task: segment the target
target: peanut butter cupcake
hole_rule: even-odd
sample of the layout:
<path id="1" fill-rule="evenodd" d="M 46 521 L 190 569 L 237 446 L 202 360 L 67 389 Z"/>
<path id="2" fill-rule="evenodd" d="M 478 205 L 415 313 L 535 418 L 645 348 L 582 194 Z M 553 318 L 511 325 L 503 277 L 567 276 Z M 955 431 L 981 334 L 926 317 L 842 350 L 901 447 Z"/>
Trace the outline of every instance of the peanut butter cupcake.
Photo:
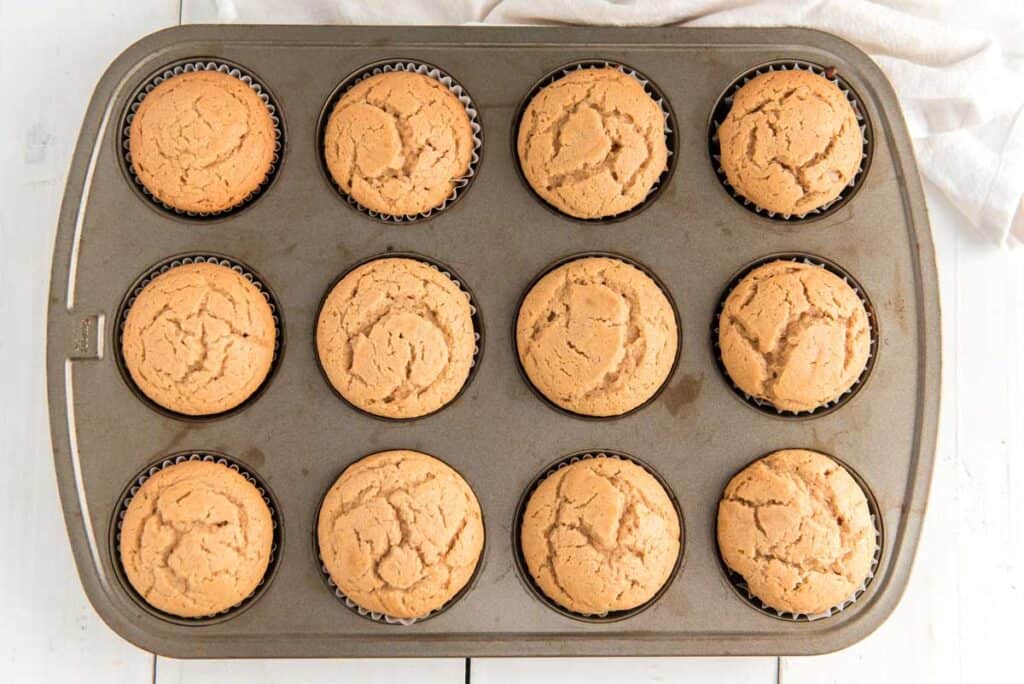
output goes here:
<path id="1" fill-rule="evenodd" d="M 778 611 L 802 615 L 820 615 L 852 598 L 868 579 L 877 545 L 876 533 L 865 493 L 844 467 L 823 454 L 799 448 L 775 452 L 753 463 L 733 478 L 727 486 L 718 508 L 717 536 L 720 553 L 727 566 L 744 578 L 751 593 L 767 606 Z"/>
<path id="2" fill-rule="evenodd" d="M 438 459 L 416 451 L 396 450 L 369 455 L 346 469 L 328 492 L 319 512 L 317 530 L 320 555 L 332 580 L 345 596 L 365 611 L 399 619 L 420 619 L 448 603 L 472 578 L 484 546 L 484 530 L 480 506 L 470 486 L 459 474 Z"/>
<path id="3" fill-rule="evenodd" d="M 636 408 L 652 397 L 665 382 L 674 364 L 678 343 L 678 332 L 672 304 L 656 282 L 637 268 L 620 260 L 606 257 L 587 257 L 568 262 L 543 276 L 526 295 L 519 310 L 516 329 L 517 349 L 522 366 L 531 383 L 549 400 L 568 411 L 589 416 L 616 416 Z"/>
<path id="4" fill-rule="evenodd" d="M 719 319 L 718 338 L 722 362 L 729 376 L 740 390 L 757 400 L 767 402 L 780 411 L 811 411 L 839 399 L 856 383 L 868 363 L 871 347 L 871 329 L 864 304 L 847 282 L 824 268 L 810 263 L 779 260 L 758 267 L 745 276 L 727 297 Z"/>
<path id="5" fill-rule="evenodd" d="M 327 168 L 335 183 L 363 207 L 383 214 L 403 216 L 424 213 L 439 206 L 452 195 L 455 185 L 469 170 L 474 145 L 472 127 L 465 107 L 445 85 L 424 74 L 392 70 L 372 76 L 359 82 L 340 98 L 329 117 L 323 140 Z"/>
<path id="6" fill-rule="evenodd" d="M 260 387 L 269 374 L 275 353 L 276 325 L 270 304 L 254 284 L 230 267 L 213 263 L 198 262 L 174 267 L 153 279 L 135 299 L 127 313 L 121 337 L 124 363 L 134 383 L 152 401 L 174 412 L 194 416 L 217 414 L 238 407 Z"/>
<path id="7" fill-rule="evenodd" d="M 517 149 L 523 174 L 535 192 L 562 212 L 578 218 L 591 219 L 621 214 L 643 202 L 667 166 L 668 152 L 665 130 L 665 117 L 660 105 L 651 98 L 637 79 L 613 67 L 575 70 L 540 90 L 527 105 L 519 126 Z"/>
<path id="8" fill-rule="evenodd" d="M 179 617 L 206 617 L 231 608 L 252 594 L 264 577 L 270 560 L 273 535 L 272 515 L 258 489 L 237 471 L 219 463 L 194 460 L 168 466 L 146 479 L 128 505 L 121 528 L 119 553 L 125 573 L 132 587 L 153 607 Z"/>
<path id="9" fill-rule="evenodd" d="M 166 79 L 145 96 L 130 123 L 129 146 L 133 171 L 150 193 L 162 203 L 184 212 L 213 213 L 224 211 L 239 204 L 260 187 L 271 170 L 275 151 L 275 125 L 266 105 L 248 84 L 231 75 L 217 71 L 193 71 Z"/>
<path id="10" fill-rule="evenodd" d="M 815 73 L 801 70 L 783 70 L 764 73 L 753 78 L 736 92 L 731 109 L 718 130 L 722 169 L 734 190 L 760 208 L 784 215 L 803 215 L 832 202 L 852 180 L 860 167 L 863 151 L 863 136 L 853 106 L 835 83 Z"/>

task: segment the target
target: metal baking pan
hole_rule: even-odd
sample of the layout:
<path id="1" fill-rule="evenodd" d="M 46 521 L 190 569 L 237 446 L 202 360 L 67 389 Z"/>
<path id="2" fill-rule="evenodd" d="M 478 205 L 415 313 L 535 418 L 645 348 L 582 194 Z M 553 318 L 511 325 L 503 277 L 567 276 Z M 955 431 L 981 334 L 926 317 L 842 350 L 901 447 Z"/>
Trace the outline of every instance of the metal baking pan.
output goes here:
<path id="1" fill-rule="evenodd" d="M 155 33 L 126 50 L 102 76 L 89 106 L 71 167 L 54 251 L 48 322 L 47 374 L 55 466 L 70 539 L 84 588 L 98 613 L 118 634 L 147 650 L 178 657 L 680 655 L 814 654 L 839 649 L 867 635 L 889 616 L 906 586 L 921 527 L 933 465 L 939 402 L 940 352 L 937 276 L 926 210 L 907 132 L 892 89 L 878 68 L 857 48 L 824 33 L 793 29 L 397 28 L 393 27 L 189 26 Z M 461 472 L 477 492 L 486 520 L 487 548 L 473 586 L 448 611 L 410 626 L 379 624 L 351 612 L 330 595 L 310 542 L 319 500 L 344 466 L 368 453 L 400 446 L 437 455 Z M 605 449 L 633 456 L 657 470 L 673 491 L 687 524 L 684 556 L 672 584 L 648 610 L 616 622 L 586 622 L 558 613 L 533 595 L 514 560 L 514 517 L 522 493 L 547 464 L 570 454 Z M 719 562 L 714 535 L 715 506 L 729 477 L 755 458 L 782 447 L 806 447 L 834 455 L 854 469 L 873 493 L 885 535 L 876 576 L 856 603 L 828 619 L 800 623 L 761 612 L 738 595 Z M 121 494 L 143 467 L 170 456 L 195 451 L 222 453 L 244 464 L 272 490 L 282 522 L 275 575 L 243 612 L 200 625 L 168 621 L 139 605 L 119 578 L 111 528 Z M 421 254 L 451 266 L 473 291 L 486 334 L 478 370 L 463 395 L 445 409 L 420 420 L 393 422 L 362 415 L 336 398 L 318 370 L 312 336 L 318 304 L 333 279 L 361 259 L 393 250 Z M 680 361 L 665 390 L 644 409 L 615 420 L 585 420 L 555 410 L 535 396 L 518 372 L 511 334 L 519 296 L 538 273 L 565 255 L 586 251 L 613 252 L 642 263 L 666 285 L 678 309 L 682 326 Z M 265 392 L 242 410 L 215 420 L 185 421 L 157 412 L 134 393 L 119 372 L 115 342 L 119 306 L 138 277 L 173 255 L 222 254 L 255 270 L 274 294 L 284 321 L 280 366 Z M 838 265 L 857 278 L 874 308 L 878 335 L 874 369 L 853 398 L 835 410 L 803 419 L 760 412 L 739 398 L 717 368 L 710 333 L 719 299 L 733 275 L 755 260 L 772 253 L 808 253 Z M 336 86 L 360 67 L 385 59 L 411 59 L 438 65 L 464 85 L 479 109 L 484 143 L 478 174 L 458 202 L 421 224 L 395 225 L 378 222 L 346 205 L 324 175 L 318 156 L 317 121 Z M 512 141 L 514 115 L 531 87 L 553 70 L 575 60 L 611 60 L 648 76 L 668 100 L 676 127 L 674 173 L 644 210 L 617 222 L 587 223 L 565 219 L 536 200 L 517 174 Z M 132 186 L 121 161 L 120 130 L 128 101 L 145 80 L 170 64 L 193 58 L 222 59 L 250 70 L 272 92 L 286 136 L 276 179 L 249 207 L 213 221 L 176 216 L 151 203 Z M 836 69 L 856 93 L 873 132 L 870 164 L 853 196 L 822 216 L 789 223 L 757 215 L 735 201 L 716 176 L 708 145 L 711 115 L 727 86 L 752 68 L 774 60 L 800 60 Z"/>

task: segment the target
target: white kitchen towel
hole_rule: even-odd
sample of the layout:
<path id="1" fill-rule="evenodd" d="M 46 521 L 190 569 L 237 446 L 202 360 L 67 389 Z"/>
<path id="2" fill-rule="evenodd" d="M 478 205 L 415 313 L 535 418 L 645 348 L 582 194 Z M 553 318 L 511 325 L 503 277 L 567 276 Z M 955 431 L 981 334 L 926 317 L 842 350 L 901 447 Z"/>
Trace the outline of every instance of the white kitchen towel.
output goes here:
<path id="1" fill-rule="evenodd" d="M 843 0 L 647 0 L 312 0 L 300 4 L 283 0 L 208 0 L 190 5 L 184 20 L 260 23 L 441 24 L 535 24 L 737 26 L 800 26 L 824 30 L 849 40 L 870 54 L 890 78 L 899 96 L 914 144 L 921 174 L 951 201 L 979 233 L 1002 245 L 1024 245 L 1024 3 L 1019 0 Z"/>

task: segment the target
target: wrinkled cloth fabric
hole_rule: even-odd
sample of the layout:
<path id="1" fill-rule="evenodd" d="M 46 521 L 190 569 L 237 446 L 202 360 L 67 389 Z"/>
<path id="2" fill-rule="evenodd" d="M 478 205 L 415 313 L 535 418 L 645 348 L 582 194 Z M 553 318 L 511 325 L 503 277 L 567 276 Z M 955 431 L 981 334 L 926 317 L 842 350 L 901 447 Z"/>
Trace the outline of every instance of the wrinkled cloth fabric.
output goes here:
<path id="1" fill-rule="evenodd" d="M 899 96 L 924 180 L 944 195 L 964 215 L 964 222 L 995 244 L 1024 246 L 1024 39 L 1024 3 L 978 0 L 966 4 L 952 0 L 650 0 L 405 0 L 394 2 L 367 0 L 308 0 L 302 4 L 281 0 L 211 0 L 182 17 L 188 22 L 389 24 L 560 24 L 625 26 L 670 25 L 711 27 L 764 26 L 795 26 L 819 29 L 838 35 L 865 50 L 887 74 Z"/>

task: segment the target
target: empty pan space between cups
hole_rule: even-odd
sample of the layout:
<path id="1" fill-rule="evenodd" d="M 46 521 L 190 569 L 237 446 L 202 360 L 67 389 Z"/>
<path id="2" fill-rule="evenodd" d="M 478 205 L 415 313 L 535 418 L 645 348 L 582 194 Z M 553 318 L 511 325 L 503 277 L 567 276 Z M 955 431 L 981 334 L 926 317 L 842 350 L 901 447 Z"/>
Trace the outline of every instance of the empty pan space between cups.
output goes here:
<path id="1" fill-rule="evenodd" d="M 647 266 L 636 260 L 616 252 L 604 251 L 587 251 L 567 255 L 552 262 L 534 276 L 521 293 L 514 310 L 510 326 L 513 357 L 521 379 L 528 386 L 535 396 L 552 409 L 566 416 L 589 421 L 609 421 L 627 417 L 641 411 L 657 400 L 673 378 L 682 356 L 683 332 L 681 317 L 676 302 L 666 284 Z M 675 357 L 662 383 L 650 397 L 635 407 L 620 414 L 604 416 L 589 415 L 572 411 L 559 405 L 550 399 L 539 389 L 531 381 L 523 365 L 519 351 L 517 337 L 519 312 L 526 298 L 542 278 L 568 263 L 588 258 L 606 258 L 618 260 L 635 268 L 652 280 L 665 296 L 671 307 L 677 334 L 677 341 Z"/>
<path id="2" fill-rule="evenodd" d="M 171 257 L 157 263 L 136 279 L 127 291 L 119 306 L 114 331 L 114 356 L 119 372 L 125 383 L 140 401 L 159 414 L 176 420 L 200 423 L 228 417 L 239 413 L 259 399 L 276 377 L 285 348 L 285 329 L 282 311 L 277 298 L 261 276 L 248 266 L 228 256 L 207 252 L 193 252 Z M 251 395 L 235 407 L 218 413 L 205 415 L 190 415 L 173 411 L 160 405 L 142 391 L 131 376 L 124 359 L 122 334 L 127 316 L 135 300 L 145 287 L 156 278 L 174 268 L 193 263 L 211 263 L 228 267 L 242 275 L 257 288 L 269 304 L 275 325 L 275 346 L 270 368 L 264 380 Z"/>
<path id="3" fill-rule="evenodd" d="M 583 224 L 604 224 L 618 222 L 637 215 L 656 201 L 673 176 L 678 158 L 678 124 L 670 103 L 659 87 L 647 76 L 630 66 L 613 60 L 597 59 L 584 59 L 567 63 L 550 71 L 533 85 L 520 102 L 513 117 L 510 138 L 512 160 L 518 177 L 531 196 L 554 215 Z M 668 155 L 666 168 L 660 175 L 642 202 L 629 210 L 613 215 L 596 218 L 580 218 L 562 211 L 540 196 L 534 189 L 523 171 L 518 149 L 519 132 L 522 119 L 530 103 L 543 89 L 576 70 L 614 68 L 636 79 L 643 86 L 644 92 L 660 106 L 665 120 L 665 139 Z"/>
<path id="4" fill-rule="evenodd" d="M 755 215 L 769 220 L 796 224 L 815 221 L 833 213 L 852 199 L 862 184 L 872 161 L 874 146 L 874 136 L 871 122 L 865 111 L 860 98 L 846 80 L 841 77 L 835 67 L 825 67 L 809 61 L 789 59 L 767 62 L 748 70 L 732 81 L 717 100 L 709 118 L 707 133 L 709 159 L 720 184 L 734 201 Z M 861 129 L 862 137 L 862 153 L 860 166 L 849 183 L 837 197 L 820 207 L 801 215 L 779 214 L 758 207 L 755 203 L 739 194 L 729 183 L 720 162 L 721 153 L 717 130 L 731 109 L 734 95 L 744 85 L 756 76 L 774 71 L 799 70 L 811 72 L 827 79 L 838 87 L 852 107 Z"/>
<path id="5" fill-rule="evenodd" d="M 681 573 L 686 555 L 688 541 L 683 510 L 670 484 L 653 467 L 633 456 L 620 451 L 608 449 L 591 449 L 577 452 L 556 460 L 540 471 L 530 482 L 521 495 L 515 509 L 511 540 L 515 565 L 521 581 L 533 597 L 558 614 L 583 623 L 601 624 L 621 621 L 638 615 L 657 603 Z M 680 548 L 673 567 L 666 580 L 650 599 L 631 609 L 614 611 L 601 615 L 590 615 L 569 610 L 547 596 L 534 579 L 529 569 L 522 547 L 521 533 L 527 506 L 533 494 L 542 482 L 557 471 L 582 460 L 601 457 L 607 457 L 627 461 L 639 466 L 656 480 L 668 497 L 678 518 L 680 531 Z"/>
<path id="6" fill-rule="evenodd" d="M 254 75 L 252 71 L 233 62 L 221 58 L 200 57 L 180 60 L 167 65 L 150 75 L 135 91 L 129 100 L 121 117 L 117 151 L 126 180 L 141 198 L 150 206 L 183 221 L 205 223 L 219 221 L 234 215 L 246 208 L 268 191 L 276 179 L 283 161 L 286 139 L 284 120 L 277 101 L 263 80 Z M 194 212 L 178 209 L 157 199 L 138 177 L 133 168 L 129 148 L 131 123 L 140 104 L 155 87 L 169 79 L 184 74 L 203 71 L 215 71 L 233 76 L 250 87 L 265 104 L 273 124 L 275 140 L 274 153 L 268 173 L 260 185 L 239 203 L 222 211 L 210 212 Z"/>
<path id="7" fill-rule="evenodd" d="M 711 321 L 710 340 L 715 363 L 720 375 L 736 396 L 749 406 L 769 416 L 787 419 L 806 419 L 826 415 L 840 408 L 853 398 L 866 383 L 874 367 L 879 351 L 879 333 L 877 316 L 869 298 L 863 287 L 848 271 L 829 259 L 808 253 L 785 252 L 766 256 L 749 263 L 733 276 L 719 298 Z M 737 386 L 730 376 L 724 364 L 719 343 L 720 320 L 726 301 L 731 293 L 749 273 L 761 266 L 776 261 L 790 261 L 818 266 L 837 276 L 851 287 L 864 307 L 867 317 L 870 340 L 868 358 L 864 368 L 852 386 L 836 399 L 809 411 L 798 412 L 776 409 L 770 402 L 750 396 Z"/>
<path id="8" fill-rule="evenodd" d="M 110 561 L 119 584 L 123 590 L 142 610 L 159 619 L 177 625 L 190 627 L 217 624 L 235 617 L 255 604 L 265 593 L 276 575 L 283 553 L 283 517 L 275 495 L 255 471 L 236 459 L 223 453 L 207 450 L 194 450 L 172 454 L 151 464 L 138 473 L 124 489 L 113 512 L 108 537 Z M 214 615 L 193 618 L 177 616 L 151 606 L 132 586 L 125 572 L 121 558 L 120 549 L 121 524 L 131 500 L 145 481 L 154 474 L 168 467 L 193 460 L 198 460 L 219 463 L 239 473 L 256 488 L 269 508 L 273 527 L 270 557 L 263 578 L 252 593 L 237 604 Z"/>

